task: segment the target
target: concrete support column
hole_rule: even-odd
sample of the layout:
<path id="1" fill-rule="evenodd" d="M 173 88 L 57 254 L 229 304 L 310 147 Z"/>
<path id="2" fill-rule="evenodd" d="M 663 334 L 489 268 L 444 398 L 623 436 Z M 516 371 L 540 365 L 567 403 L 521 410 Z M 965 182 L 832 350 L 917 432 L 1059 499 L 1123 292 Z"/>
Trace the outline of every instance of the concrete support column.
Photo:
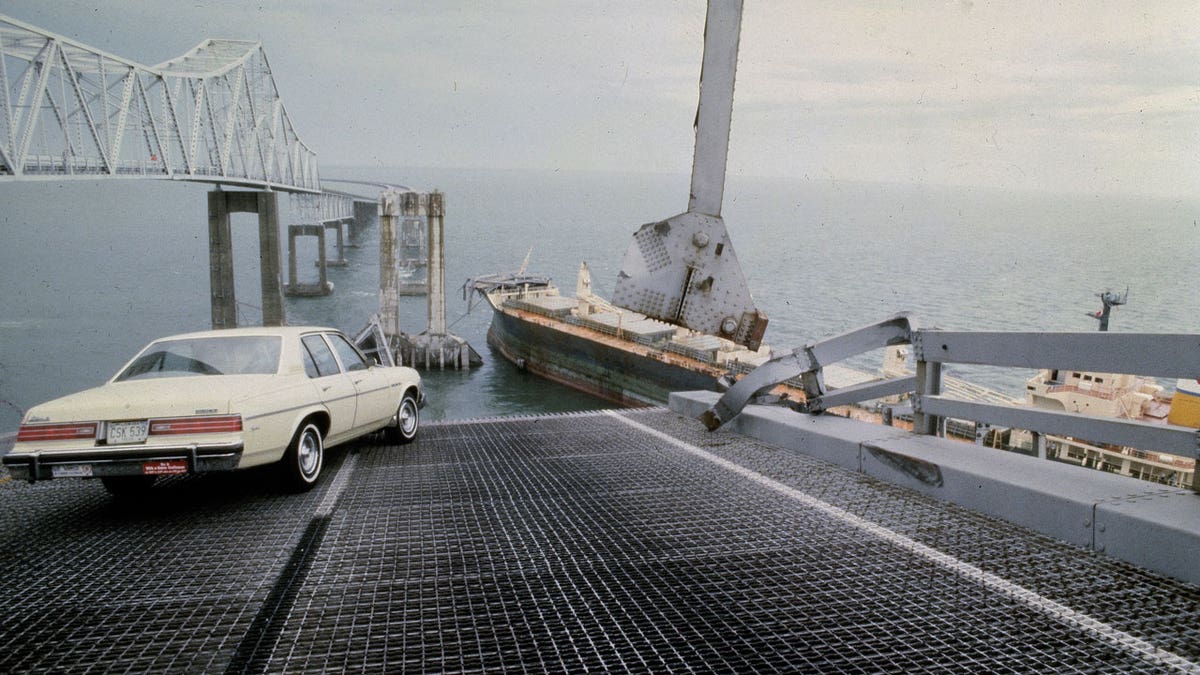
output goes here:
<path id="1" fill-rule="evenodd" d="M 219 191 L 208 192 L 210 267 L 211 316 L 213 329 L 233 328 L 237 326 L 236 301 L 234 284 L 231 230 L 226 193 Z"/>
<path id="2" fill-rule="evenodd" d="M 336 244 L 336 259 L 326 261 L 327 266 L 336 267 L 343 267 L 347 265 L 345 258 L 345 238 L 343 232 L 343 223 L 341 219 L 336 221 L 326 222 L 323 226 L 328 230 L 333 230 Z"/>
<path id="3" fill-rule="evenodd" d="M 444 214 L 444 194 L 435 191 L 429 194 L 427 211 L 428 225 L 428 234 L 427 238 L 429 287 L 428 302 L 429 324 L 428 332 L 435 335 L 444 335 L 447 331 L 445 312 L 444 247 L 443 236 Z"/>
<path id="4" fill-rule="evenodd" d="M 257 209 L 259 220 L 260 262 L 263 326 L 282 326 L 285 322 L 285 315 L 281 277 L 281 259 L 278 208 L 278 194 L 274 192 L 258 192 L 257 197 Z"/>
<path id="5" fill-rule="evenodd" d="M 294 225 L 289 225 L 288 230 L 288 282 L 287 284 L 290 295 L 297 286 L 298 271 L 297 266 L 296 241 L 298 234 L 296 230 L 298 226 Z"/>
<path id="6" fill-rule="evenodd" d="M 380 261 L 379 266 L 380 282 L 380 321 L 384 334 L 389 338 L 400 335 L 398 313 L 398 280 L 396 264 L 396 238 L 401 209 L 401 194 L 392 190 L 381 191 L 378 212 L 380 227 Z"/>
<path id="7" fill-rule="evenodd" d="M 326 251 L 326 228 L 318 226 L 315 233 L 318 239 L 318 282 L 319 288 L 324 289 L 328 288 L 327 256 Z"/>

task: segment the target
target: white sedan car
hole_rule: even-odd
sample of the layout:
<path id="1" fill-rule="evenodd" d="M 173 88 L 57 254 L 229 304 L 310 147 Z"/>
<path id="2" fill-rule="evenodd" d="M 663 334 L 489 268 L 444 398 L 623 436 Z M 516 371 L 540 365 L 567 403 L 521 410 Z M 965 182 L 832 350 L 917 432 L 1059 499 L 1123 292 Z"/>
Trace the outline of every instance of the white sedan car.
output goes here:
<path id="1" fill-rule="evenodd" d="M 23 417 L 14 447 L 2 460 L 13 477 L 31 482 L 64 477 L 99 477 L 113 495 L 148 489 L 157 476 L 230 470 L 275 463 L 291 488 L 304 491 L 316 484 L 323 466 L 324 449 L 382 429 L 393 443 L 408 443 L 417 435 L 423 398 L 420 375 L 408 367 L 383 367 L 368 361 L 341 332 L 324 327 L 263 327 L 200 332 L 162 338 L 145 347 L 106 384 L 36 406 Z"/>

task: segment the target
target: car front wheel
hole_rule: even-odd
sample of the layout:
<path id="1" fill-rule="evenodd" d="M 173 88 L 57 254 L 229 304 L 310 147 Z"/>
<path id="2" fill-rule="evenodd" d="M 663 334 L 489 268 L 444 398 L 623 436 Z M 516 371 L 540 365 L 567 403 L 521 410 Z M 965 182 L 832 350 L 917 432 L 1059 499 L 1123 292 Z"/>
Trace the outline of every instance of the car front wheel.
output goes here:
<path id="1" fill-rule="evenodd" d="M 414 393 L 410 391 L 404 394 L 392 423 L 386 429 L 387 440 L 392 443 L 405 444 L 412 442 L 416 437 L 419 431 L 420 417 L 418 402 Z"/>
<path id="2" fill-rule="evenodd" d="M 323 466 L 323 442 L 320 429 L 315 423 L 306 422 L 295 435 L 284 457 L 280 469 L 287 487 L 294 491 L 301 492 L 309 490 L 316 484 Z"/>

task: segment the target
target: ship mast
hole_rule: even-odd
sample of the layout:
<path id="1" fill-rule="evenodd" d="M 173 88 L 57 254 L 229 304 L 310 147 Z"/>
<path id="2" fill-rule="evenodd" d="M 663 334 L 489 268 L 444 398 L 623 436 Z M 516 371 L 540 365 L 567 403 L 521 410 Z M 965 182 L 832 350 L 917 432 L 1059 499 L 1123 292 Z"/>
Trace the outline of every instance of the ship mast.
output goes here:
<path id="1" fill-rule="evenodd" d="M 710 0 L 707 11 L 699 100 L 695 124 L 696 139 L 688 211 L 668 219 L 643 225 L 635 234 L 623 260 L 613 294 L 613 304 L 667 322 L 729 339 L 750 349 L 759 348 L 768 318 L 755 307 L 720 213 L 724 188 L 742 10 L 742 0 Z"/>
<path id="2" fill-rule="evenodd" d="M 1097 294 L 1102 302 L 1102 309 L 1094 313 L 1095 314 L 1088 314 L 1099 321 L 1099 331 L 1104 332 L 1108 331 L 1110 315 L 1113 307 L 1126 304 L 1128 295 L 1128 286 L 1122 295 L 1112 291 L 1107 291 Z"/>

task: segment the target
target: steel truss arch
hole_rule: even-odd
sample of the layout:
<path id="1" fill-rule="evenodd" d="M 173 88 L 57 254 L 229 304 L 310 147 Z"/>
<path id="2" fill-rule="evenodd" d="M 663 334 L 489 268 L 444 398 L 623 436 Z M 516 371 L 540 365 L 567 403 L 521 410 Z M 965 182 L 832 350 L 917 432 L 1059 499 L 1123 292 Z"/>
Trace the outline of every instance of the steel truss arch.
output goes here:
<path id="1" fill-rule="evenodd" d="M 180 57 L 152 66 L 142 65 L 0 14 L 0 180 L 84 178 L 161 178 L 301 192 L 320 192 L 316 155 L 299 138 L 280 97 L 266 54 L 259 42 L 207 39 Z"/>

